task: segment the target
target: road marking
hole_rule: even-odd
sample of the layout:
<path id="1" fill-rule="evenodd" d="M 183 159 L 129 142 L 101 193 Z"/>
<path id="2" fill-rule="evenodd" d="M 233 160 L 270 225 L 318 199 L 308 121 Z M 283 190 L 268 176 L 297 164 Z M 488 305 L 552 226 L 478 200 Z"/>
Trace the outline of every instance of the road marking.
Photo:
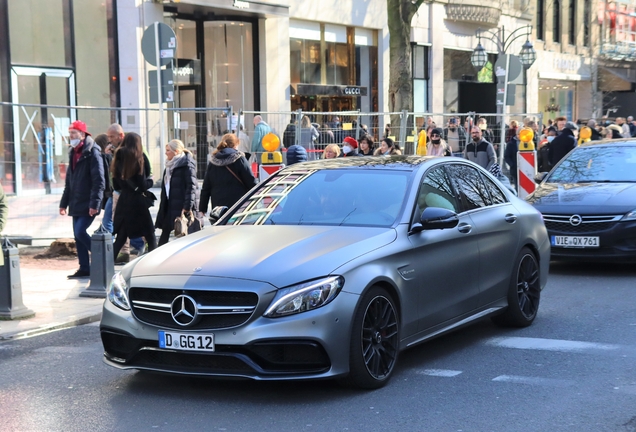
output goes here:
<path id="1" fill-rule="evenodd" d="M 532 385 L 549 386 L 562 387 L 574 385 L 575 381 L 571 380 L 554 379 L 534 377 L 519 376 L 507 375 L 502 375 L 493 379 L 492 381 L 499 382 L 505 382 L 517 384 L 525 384 Z"/>
<path id="2" fill-rule="evenodd" d="M 441 377 L 453 377 L 458 375 L 462 373 L 462 371 L 451 370 L 437 369 L 427 369 L 423 370 L 417 371 L 418 374 Z"/>
<path id="3" fill-rule="evenodd" d="M 513 337 L 504 337 L 500 338 L 494 338 L 485 342 L 489 345 L 507 348 L 534 350 L 558 351 L 565 352 L 579 352 L 591 350 L 597 350 L 606 351 L 620 349 L 619 345 L 564 340 L 537 338 Z"/>

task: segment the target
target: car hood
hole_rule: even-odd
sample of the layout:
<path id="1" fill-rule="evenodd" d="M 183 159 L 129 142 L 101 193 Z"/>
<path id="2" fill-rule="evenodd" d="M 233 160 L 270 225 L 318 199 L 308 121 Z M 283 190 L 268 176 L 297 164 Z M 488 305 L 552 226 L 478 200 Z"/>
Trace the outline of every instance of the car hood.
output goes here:
<path id="1" fill-rule="evenodd" d="M 586 208 L 588 214 L 591 208 L 595 214 L 619 214 L 626 213 L 636 208 L 636 183 L 583 183 L 575 184 L 545 183 L 540 185 L 534 193 L 527 198 L 528 202 L 537 208 L 543 213 L 550 212 L 572 212 L 576 213 L 584 212 Z"/>
<path id="2" fill-rule="evenodd" d="M 310 226 L 244 226 L 214 226 L 162 246 L 142 257 L 133 269 L 132 277 L 156 275 L 197 275 L 245 279 L 267 282 L 277 287 L 281 287 L 318 277 L 328 275 L 343 264 L 371 251 L 395 241 L 397 234 L 393 228 Z"/>

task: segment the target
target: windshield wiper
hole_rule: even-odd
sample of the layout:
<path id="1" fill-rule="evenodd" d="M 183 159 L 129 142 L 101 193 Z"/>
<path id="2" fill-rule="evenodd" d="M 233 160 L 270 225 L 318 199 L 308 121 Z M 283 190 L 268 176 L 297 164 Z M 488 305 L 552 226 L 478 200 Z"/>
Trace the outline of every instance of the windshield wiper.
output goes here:
<path id="1" fill-rule="evenodd" d="M 340 226 L 344 225 L 343 224 L 350 215 L 358 209 L 356 208 L 355 208 L 349 212 L 343 219 L 339 225 Z"/>

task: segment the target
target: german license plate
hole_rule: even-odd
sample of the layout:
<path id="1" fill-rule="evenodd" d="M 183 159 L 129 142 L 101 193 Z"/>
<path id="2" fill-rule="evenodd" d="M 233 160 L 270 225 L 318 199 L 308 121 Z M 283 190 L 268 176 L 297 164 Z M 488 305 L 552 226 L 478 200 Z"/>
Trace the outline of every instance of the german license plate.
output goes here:
<path id="1" fill-rule="evenodd" d="M 587 248 L 596 248 L 600 247 L 599 237 L 589 236 L 551 236 L 551 245 L 555 247 Z"/>
<path id="2" fill-rule="evenodd" d="M 205 334 L 183 333 L 163 331 L 158 331 L 159 348 L 177 349 L 176 350 L 190 351 L 215 352 L 214 334 Z"/>

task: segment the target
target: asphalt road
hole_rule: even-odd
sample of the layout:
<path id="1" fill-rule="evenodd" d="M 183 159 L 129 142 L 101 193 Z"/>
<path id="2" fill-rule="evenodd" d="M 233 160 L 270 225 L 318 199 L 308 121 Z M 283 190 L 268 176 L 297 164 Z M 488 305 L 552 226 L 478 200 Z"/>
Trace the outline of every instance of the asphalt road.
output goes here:
<path id="1" fill-rule="evenodd" d="M 383 389 L 371 392 L 343 388 L 333 382 L 267 383 L 248 381 L 224 381 L 115 370 L 102 363 L 98 326 L 88 325 L 31 338 L 0 344 L 0 431 L 27 431 L 385 431 L 636 431 L 636 270 L 635 266 L 553 265 L 535 325 L 523 330 L 502 330 L 487 320 L 402 353 L 394 379 Z"/>

